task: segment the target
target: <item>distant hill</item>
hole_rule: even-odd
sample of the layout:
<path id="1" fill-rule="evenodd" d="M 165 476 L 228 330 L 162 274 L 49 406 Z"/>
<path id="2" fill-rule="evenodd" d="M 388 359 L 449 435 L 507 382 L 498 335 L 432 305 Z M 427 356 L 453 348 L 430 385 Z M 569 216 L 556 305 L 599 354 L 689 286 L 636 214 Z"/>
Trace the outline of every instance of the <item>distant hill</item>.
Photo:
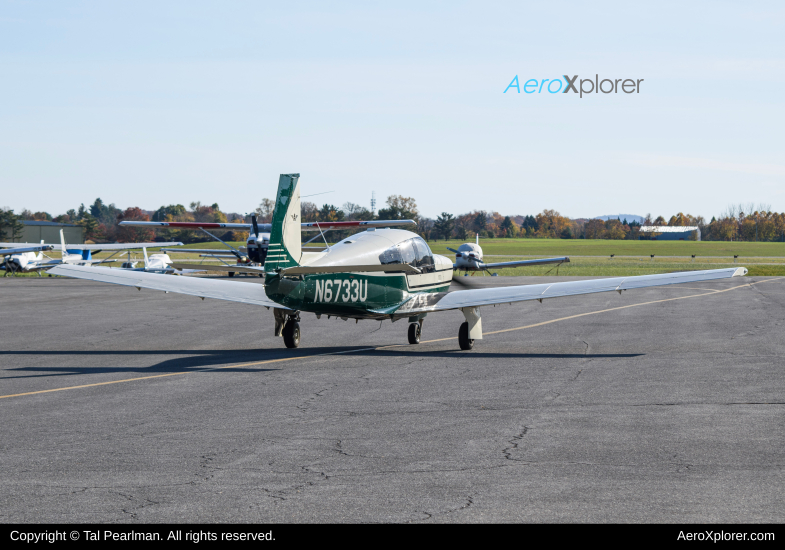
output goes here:
<path id="1" fill-rule="evenodd" d="M 645 218 L 641 216 L 629 214 L 619 214 L 617 215 L 609 215 L 599 216 L 593 219 L 599 219 L 605 221 L 612 219 L 618 219 L 622 221 L 625 219 L 629 222 L 635 221 L 641 223 L 643 222 Z"/>

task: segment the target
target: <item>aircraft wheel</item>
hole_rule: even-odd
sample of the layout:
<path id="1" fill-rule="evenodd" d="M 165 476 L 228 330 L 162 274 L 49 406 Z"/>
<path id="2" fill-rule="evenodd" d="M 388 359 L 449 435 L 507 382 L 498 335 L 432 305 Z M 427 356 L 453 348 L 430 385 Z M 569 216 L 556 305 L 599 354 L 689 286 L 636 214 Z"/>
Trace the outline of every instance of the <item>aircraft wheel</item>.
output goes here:
<path id="1" fill-rule="evenodd" d="M 459 345 L 461 350 L 471 350 L 474 344 L 474 340 L 469 338 L 469 326 L 467 321 L 461 324 L 458 337 L 459 341 Z"/>
<path id="2" fill-rule="evenodd" d="M 231 278 L 232 277 L 234 277 L 235 273 L 236 272 L 228 272 L 228 276 Z"/>
<path id="3" fill-rule="evenodd" d="M 298 348 L 300 341 L 300 330 L 299 323 L 291 319 L 284 326 L 282 334 L 285 344 L 287 348 Z"/>
<path id="4" fill-rule="evenodd" d="M 420 340 L 421 333 L 421 329 L 419 323 L 410 323 L 408 331 L 408 342 L 411 344 L 419 344 Z"/>

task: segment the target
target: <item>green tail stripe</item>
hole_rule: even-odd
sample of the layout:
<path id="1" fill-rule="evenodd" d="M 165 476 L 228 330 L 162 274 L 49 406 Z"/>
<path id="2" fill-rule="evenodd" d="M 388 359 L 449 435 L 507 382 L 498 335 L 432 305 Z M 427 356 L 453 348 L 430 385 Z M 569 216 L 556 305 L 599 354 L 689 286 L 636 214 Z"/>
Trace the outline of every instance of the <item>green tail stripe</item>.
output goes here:
<path id="1" fill-rule="evenodd" d="M 271 232 L 269 244 L 273 257 L 268 257 L 265 265 L 266 271 L 270 271 L 297 266 L 301 255 L 300 244 L 300 223 L 299 193 L 298 186 L 299 174 L 280 174 L 278 189 L 271 225 Z M 293 205 L 292 201 L 296 200 L 297 204 Z"/>

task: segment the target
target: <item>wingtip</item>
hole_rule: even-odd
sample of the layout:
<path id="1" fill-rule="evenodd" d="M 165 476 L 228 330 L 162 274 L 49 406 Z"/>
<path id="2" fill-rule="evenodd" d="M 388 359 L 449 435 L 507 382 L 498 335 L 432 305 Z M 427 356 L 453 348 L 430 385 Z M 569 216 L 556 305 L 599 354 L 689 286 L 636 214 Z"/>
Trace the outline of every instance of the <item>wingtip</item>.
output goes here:
<path id="1" fill-rule="evenodd" d="M 748 269 L 744 267 L 739 267 L 741 268 L 737 268 L 732 276 L 734 277 L 747 275 L 748 271 Z"/>

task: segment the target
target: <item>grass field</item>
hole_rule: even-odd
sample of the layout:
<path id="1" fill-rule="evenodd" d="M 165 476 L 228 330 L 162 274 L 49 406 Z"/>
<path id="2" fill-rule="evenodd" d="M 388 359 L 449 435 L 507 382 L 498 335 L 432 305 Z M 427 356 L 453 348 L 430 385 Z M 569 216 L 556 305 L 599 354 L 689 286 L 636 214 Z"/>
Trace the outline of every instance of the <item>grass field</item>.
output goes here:
<path id="1" fill-rule="evenodd" d="M 735 255 L 742 257 L 785 257 L 785 243 L 773 242 L 665 241 L 599 240 L 567 239 L 496 239 L 480 239 L 480 244 L 485 255 L 528 255 L 540 257 L 572 255 L 593 256 L 609 256 L 613 254 L 620 256 L 684 256 L 688 257 L 694 254 L 698 256 L 722 256 L 731 258 Z M 448 254 L 446 247 L 457 248 L 463 241 L 454 240 L 446 241 L 429 241 L 430 248 L 437 254 Z"/>
<path id="2" fill-rule="evenodd" d="M 552 265 L 535 267 L 495 270 L 500 276 L 555 275 L 576 276 L 630 276 L 690 270 L 715 269 L 730 267 L 748 267 L 750 276 L 785 276 L 785 243 L 665 241 L 629 241 L 550 239 L 480 239 L 486 262 L 499 262 L 532 257 L 569 256 L 571 261 L 556 268 Z M 447 247 L 456 248 L 464 242 L 455 240 L 447 241 L 440 240 L 428 242 L 434 253 L 452 257 Z M 190 254 L 171 254 L 173 259 L 181 261 L 205 261 L 212 264 L 215 260 L 200 258 L 198 253 Z M 221 243 L 209 242 L 187 245 L 182 248 L 215 249 L 220 252 L 224 247 Z M 106 265 L 118 267 L 127 257 L 127 253 L 115 255 L 122 261 Z M 134 251 L 131 258 L 141 262 L 142 253 Z M 102 252 L 95 258 L 107 258 L 110 253 Z M 232 242 L 232 246 L 239 247 L 246 243 Z M 158 249 L 148 249 L 149 254 L 155 253 Z M 50 253 L 50 257 L 57 258 L 60 254 Z M 735 264 L 733 258 L 734 254 L 739 256 Z M 697 256 L 694 262 L 691 257 L 692 253 Z M 655 255 L 654 261 L 650 257 L 651 253 Z M 617 256 L 610 260 L 611 253 Z M 35 273 L 22 276 L 37 276 Z"/>

